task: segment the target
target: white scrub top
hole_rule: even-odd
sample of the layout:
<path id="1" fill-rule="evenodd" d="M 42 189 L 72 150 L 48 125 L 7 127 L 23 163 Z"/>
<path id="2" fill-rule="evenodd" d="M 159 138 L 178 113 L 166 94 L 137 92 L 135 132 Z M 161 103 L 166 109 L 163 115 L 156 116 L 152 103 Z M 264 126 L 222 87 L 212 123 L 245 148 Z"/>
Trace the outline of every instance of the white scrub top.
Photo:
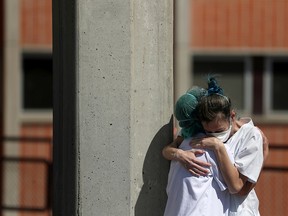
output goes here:
<path id="1" fill-rule="evenodd" d="M 168 198 L 165 211 L 164 216 L 211 216 L 209 215 L 218 216 L 228 215 L 228 209 L 230 206 L 230 195 L 219 170 L 216 163 L 216 157 L 213 151 L 207 149 L 206 152 L 198 157 L 199 159 L 211 164 L 209 175 L 205 176 L 196 177 L 186 170 L 180 162 L 176 161 L 171 161 L 170 169 L 168 177 L 168 184 L 166 189 L 167 191 Z M 179 148 L 185 150 L 191 150 L 191 146 L 189 145 L 191 138 L 183 140 Z M 233 158 L 228 149 L 227 151 L 233 164 Z"/>
<path id="2" fill-rule="evenodd" d="M 229 147 L 230 151 L 232 152 L 235 164 L 240 173 L 247 177 L 249 182 L 256 183 L 260 174 L 262 168 L 263 162 L 263 139 L 261 133 L 254 125 L 251 118 L 243 118 L 239 120 L 245 123 L 226 143 Z M 229 216 L 259 216 L 259 202 L 256 194 L 254 188 L 247 196 L 231 195 L 230 208 Z"/>

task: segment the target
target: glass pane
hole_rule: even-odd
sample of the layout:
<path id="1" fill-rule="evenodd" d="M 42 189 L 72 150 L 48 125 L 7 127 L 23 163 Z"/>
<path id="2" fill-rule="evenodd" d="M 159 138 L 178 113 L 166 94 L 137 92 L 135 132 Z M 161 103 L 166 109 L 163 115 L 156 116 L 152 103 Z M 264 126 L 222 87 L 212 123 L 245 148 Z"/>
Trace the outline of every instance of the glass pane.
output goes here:
<path id="1" fill-rule="evenodd" d="M 206 79 L 208 74 L 215 74 L 219 75 L 218 80 L 224 91 L 225 95 L 231 98 L 233 107 L 240 110 L 244 110 L 244 73 L 245 65 L 243 58 L 239 57 L 240 58 L 220 57 L 222 58 L 216 57 L 194 57 L 193 66 L 192 65 L 193 71 L 193 85 L 198 85 L 202 87 L 207 87 Z"/>
<path id="2" fill-rule="evenodd" d="M 52 55 L 24 55 L 23 58 L 23 105 L 24 109 L 52 109 L 53 94 L 52 91 Z"/>
<path id="3" fill-rule="evenodd" d="M 272 92 L 273 90 L 272 97 L 272 102 L 273 100 L 272 109 L 275 110 L 288 110 L 288 100 L 283 96 L 286 94 L 287 90 L 286 88 L 288 83 L 288 72 L 287 74 L 288 68 L 288 62 L 280 61 L 274 61 L 273 64 L 273 87 Z"/>

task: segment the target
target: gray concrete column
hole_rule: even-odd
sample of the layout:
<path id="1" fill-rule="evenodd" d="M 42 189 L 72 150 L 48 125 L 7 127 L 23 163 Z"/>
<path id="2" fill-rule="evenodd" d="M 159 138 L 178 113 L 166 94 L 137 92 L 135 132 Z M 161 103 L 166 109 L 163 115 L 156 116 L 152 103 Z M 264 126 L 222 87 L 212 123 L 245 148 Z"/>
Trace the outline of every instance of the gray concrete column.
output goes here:
<path id="1" fill-rule="evenodd" d="M 173 19 L 173 0 L 144 1 L 120 0 L 60 0 L 53 0 L 53 20 L 54 89 L 54 176 L 53 216 L 61 215 L 110 216 L 125 216 L 129 215 L 144 216 L 162 215 L 167 197 L 165 192 L 169 163 L 162 158 L 161 151 L 163 147 L 173 139 Z"/>
<path id="2" fill-rule="evenodd" d="M 189 0 L 179 0 L 175 2 L 175 43 L 175 59 L 174 66 L 175 64 L 174 79 L 174 95 L 175 102 L 183 94 L 192 87 L 192 72 L 191 61 L 192 55 L 190 42 L 191 38 L 191 30 L 189 25 L 191 18 L 191 11 L 190 7 L 191 1 Z"/>

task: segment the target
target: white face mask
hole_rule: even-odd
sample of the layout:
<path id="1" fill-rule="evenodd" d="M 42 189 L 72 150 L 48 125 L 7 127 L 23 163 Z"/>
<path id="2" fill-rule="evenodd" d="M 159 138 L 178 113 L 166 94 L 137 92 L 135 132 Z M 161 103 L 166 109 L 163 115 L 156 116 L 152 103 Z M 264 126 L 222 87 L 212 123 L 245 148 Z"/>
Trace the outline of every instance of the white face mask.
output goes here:
<path id="1" fill-rule="evenodd" d="M 206 134 L 211 135 L 217 138 L 223 142 L 223 143 L 227 141 L 230 135 L 232 127 L 232 124 L 230 124 L 230 126 L 228 130 L 222 132 L 216 133 L 208 133 Z"/>

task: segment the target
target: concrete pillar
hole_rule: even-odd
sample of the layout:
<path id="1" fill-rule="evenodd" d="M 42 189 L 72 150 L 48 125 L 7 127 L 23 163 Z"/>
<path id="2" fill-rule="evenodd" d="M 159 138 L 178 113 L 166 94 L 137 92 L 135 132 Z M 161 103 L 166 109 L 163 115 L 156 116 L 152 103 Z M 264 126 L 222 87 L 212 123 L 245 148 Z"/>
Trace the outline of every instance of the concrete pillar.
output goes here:
<path id="1" fill-rule="evenodd" d="M 5 0 L 4 3 L 4 22 L 4 69 L 5 73 L 4 82 L 4 106 L 5 104 L 4 111 L 5 112 L 4 119 L 4 135 L 13 136 L 18 136 L 20 129 L 19 124 L 19 120 L 21 105 L 21 91 L 20 87 L 21 79 L 21 63 L 20 30 L 20 4 L 19 0 Z"/>
<path id="2" fill-rule="evenodd" d="M 19 119 L 21 107 L 21 91 L 20 87 L 21 79 L 21 66 L 20 27 L 20 4 L 19 0 L 6 0 L 3 2 L 4 10 L 4 48 L 3 52 L 4 56 L 4 81 L 3 85 L 4 93 L 4 105 L 3 109 L 4 113 L 3 132 L 3 136 L 19 136 L 20 132 L 20 128 Z M 20 166 L 16 166 L 12 163 L 3 163 L 3 175 L 2 185 L 3 189 L 2 202 L 2 206 L 8 206 L 15 205 L 15 201 L 20 200 L 20 181 L 18 181 L 20 174 Z M 8 143 L 3 143 L 3 156 L 14 156 L 19 157 L 19 145 L 15 145 Z M 1 216 L 14 216 L 18 215 L 18 212 L 4 210 Z M 13 179 L 17 180 L 13 181 Z"/>
<path id="3" fill-rule="evenodd" d="M 53 216 L 64 215 L 94 215 L 101 216 L 128 215 L 145 216 L 162 215 L 167 197 L 165 192 L 169 163 L 162 158 L 161 151 L 163 147 L 173 139 L 173 19 L 173 0 L 144 1 L 118 0 L 101 1 L 97 0 L 53 0 L 53 11 L 54 99 L 54 179 Z"/>
<path id="4" fill-rule="evenodd" d="M 179 0 L 175 2 L 175 60 L 174 83 L 175 95 L 174 97 L 175 101 L 183 94 L 192 87 L 192 72 L 191 61 L 192 53 L 190 47 L 191 30 L 190 29 L 191 11 L 190 7 L 191 1 L 189 0 Z"/>

